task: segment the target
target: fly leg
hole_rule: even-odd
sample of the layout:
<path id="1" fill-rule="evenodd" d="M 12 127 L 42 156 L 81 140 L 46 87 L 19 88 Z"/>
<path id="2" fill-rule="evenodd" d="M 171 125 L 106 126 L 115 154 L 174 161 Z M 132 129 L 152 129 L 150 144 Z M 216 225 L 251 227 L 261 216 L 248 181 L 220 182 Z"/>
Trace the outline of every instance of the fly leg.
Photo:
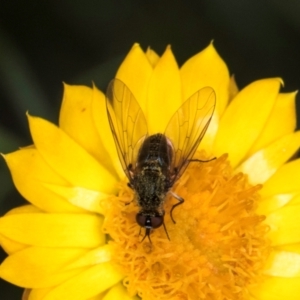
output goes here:
<path id="1" fill-rule="evenodd" d="M 216 159 L 216 157 L 212 158 L 208 160 L 204 160 L 194 159 L 190 159 L 189 162 L 204 162 L 202 163 L 207 162 L 208 162 L 212 161 Z"/>
<path id="2" fill-rule="evenodd" d="M 170 191 L 171 195 L 179 201 L 178 203 L 174 204 L 172 208 L 171 207 L 170 215 L 172 220 L 175 225 L 176 223 L 173 217 L 172 213 L 175 207 L 179 206 L 179 205 L 183 204 L 184 200 L 184 199 L 171 191 L 171 193 Z"/>

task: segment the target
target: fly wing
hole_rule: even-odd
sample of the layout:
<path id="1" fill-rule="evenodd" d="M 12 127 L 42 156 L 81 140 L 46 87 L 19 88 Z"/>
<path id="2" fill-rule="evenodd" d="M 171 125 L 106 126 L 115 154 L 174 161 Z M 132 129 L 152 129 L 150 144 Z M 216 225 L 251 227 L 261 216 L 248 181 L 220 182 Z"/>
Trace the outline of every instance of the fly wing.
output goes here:
<path id="1" fill-rule="evenodd" d="M 108 118 L 111 129 L 116 146 L 120 161 L 125 173 L 131 182 L 133 172 L 135 165 L 138 152 L 140 147 L 147 135 L 147 123 L 144 115 L 138 103 L 129 88 L 119 79 L 113 79 L 109 84 L 106 95 L 106 103 Z"/>
<path id="2" fill-rule="evenodd" d="M 166 129 L 165 134 L 172 144 L 174 149 L 174 156 L 172 160 L 171 168 L 172 184 L 183 174 L 199 145 L 210 123 L 215 107 L 216 99 L 214 90 L 210 87 L 205 87 L 194 94 L 187 100 L 183 104 L 172 117 Z"/>

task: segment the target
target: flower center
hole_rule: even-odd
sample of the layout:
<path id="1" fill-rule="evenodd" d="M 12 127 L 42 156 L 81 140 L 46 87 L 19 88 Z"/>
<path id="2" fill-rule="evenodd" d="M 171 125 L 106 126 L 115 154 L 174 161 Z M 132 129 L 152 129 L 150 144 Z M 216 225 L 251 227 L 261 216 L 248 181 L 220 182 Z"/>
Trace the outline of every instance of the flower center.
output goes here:
<path id="1" fill-rule="evenodd" d="M 247 299 L 249 287 L 259 280 L 260 271 L 269 252 L 269 244 L 266 238 L 267 226 L 262 223 L 266 217 L 257 215 L 255 211 L 260 198 L 258 192 L 261 186 L 253 186 L 248 183 L 247 176 L 241 173 L 234 175 L 226 154 L 215 160 L 205 163 L 191 162 L 181 179 L 173 186 L 172 191 L 184 199 L 184 203 L 174 209 L 173 214 L 176 225 L 171 221 L 170 212 L 172 206 L 178 202 L 171 194 L 167 195 L 165 203 L 165 225 L 170 239 L 169 241 L 163 226 L 152 231 L 151 236 L 152 244 L 147 238 L 141 243 L 145 229 L 141 229 L 135 220 L 135 215 L 139 210 L 134 199 L 134 192 L 128 188 L 125 182 L 121 184 L 119 195 L 107 203 L 107 211 L 104 228 L 105 232 L 109 234 L 112 239 L 111 244 L 115 263 L 119 265 L 126 276 L 124 283 L 131 294 L 137 293 L 144 299 Z"/>

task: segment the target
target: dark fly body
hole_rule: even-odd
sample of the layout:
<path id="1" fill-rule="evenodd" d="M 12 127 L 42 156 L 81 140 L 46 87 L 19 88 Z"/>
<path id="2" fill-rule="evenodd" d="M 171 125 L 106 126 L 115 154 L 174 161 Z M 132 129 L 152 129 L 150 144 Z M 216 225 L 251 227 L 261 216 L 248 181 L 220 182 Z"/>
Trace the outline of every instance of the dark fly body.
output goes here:
<path id="1" fill-rule="evenodd" d="M 179 201 L 173 206 L 170 213 L 172 219 L 175 224 L 172 214 L 173 209 L 184 202 L 182 198 L 171 191 L 172 186 L 184 172 L 198 147 L 210 123 L 215 107 L 215 94 L 213 88 L 205 87 L 194 94 L 187 100 L 183 104 L 172 117 L 164 133 L 159 133 L 149 136 L 145 117 L 138 103 L 129 89 L 122 81 L 115 79 L 110 82 L 107 92 L 107 107 L 108 119 L 122 166 L 129 181 L 128 185 L 135 191 L 136 202 L 139 207 L 136 217 L 137 223 L 146 230 L 144 238 L 149 237 L 152 230 L 163 225 L 168 236 L 164 221 L 164 203 L 168 192 Z"/>

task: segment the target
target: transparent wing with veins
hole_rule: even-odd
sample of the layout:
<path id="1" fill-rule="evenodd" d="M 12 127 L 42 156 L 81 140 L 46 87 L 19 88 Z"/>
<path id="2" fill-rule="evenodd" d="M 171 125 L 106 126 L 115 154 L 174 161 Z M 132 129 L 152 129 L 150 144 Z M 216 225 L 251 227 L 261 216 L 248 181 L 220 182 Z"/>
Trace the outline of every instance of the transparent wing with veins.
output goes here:
<path id="1" fill-rule="evenodd" d="M 172 182 L 173 183 L 183 174 L 199 145 L 204 136 L 209 125 L 215 108 L 216 99 L 214 90 L 210 87 L 205 87 L 194 94 L 187 100 L 183 104 L 172 117 L 166 129 L 165 134 L 167 138 L 171 141 L 174 149 L 174 156 L 172 160 L 171 170 Z"/>
<path id="2" fill-rule="evenodd" d="M 132 172 L 134 169 L 139 148 L 147 136 L 148 132 L 146 119 L 137 101 L 127 86 L 123 82 L 118 79 L 113 79 L 109 84 L 106 95 L 106 101 L 108 118 L 111 129 L 116 146 L 120 161 L 125 173 L 130 181 L 132 180 Z"/>

